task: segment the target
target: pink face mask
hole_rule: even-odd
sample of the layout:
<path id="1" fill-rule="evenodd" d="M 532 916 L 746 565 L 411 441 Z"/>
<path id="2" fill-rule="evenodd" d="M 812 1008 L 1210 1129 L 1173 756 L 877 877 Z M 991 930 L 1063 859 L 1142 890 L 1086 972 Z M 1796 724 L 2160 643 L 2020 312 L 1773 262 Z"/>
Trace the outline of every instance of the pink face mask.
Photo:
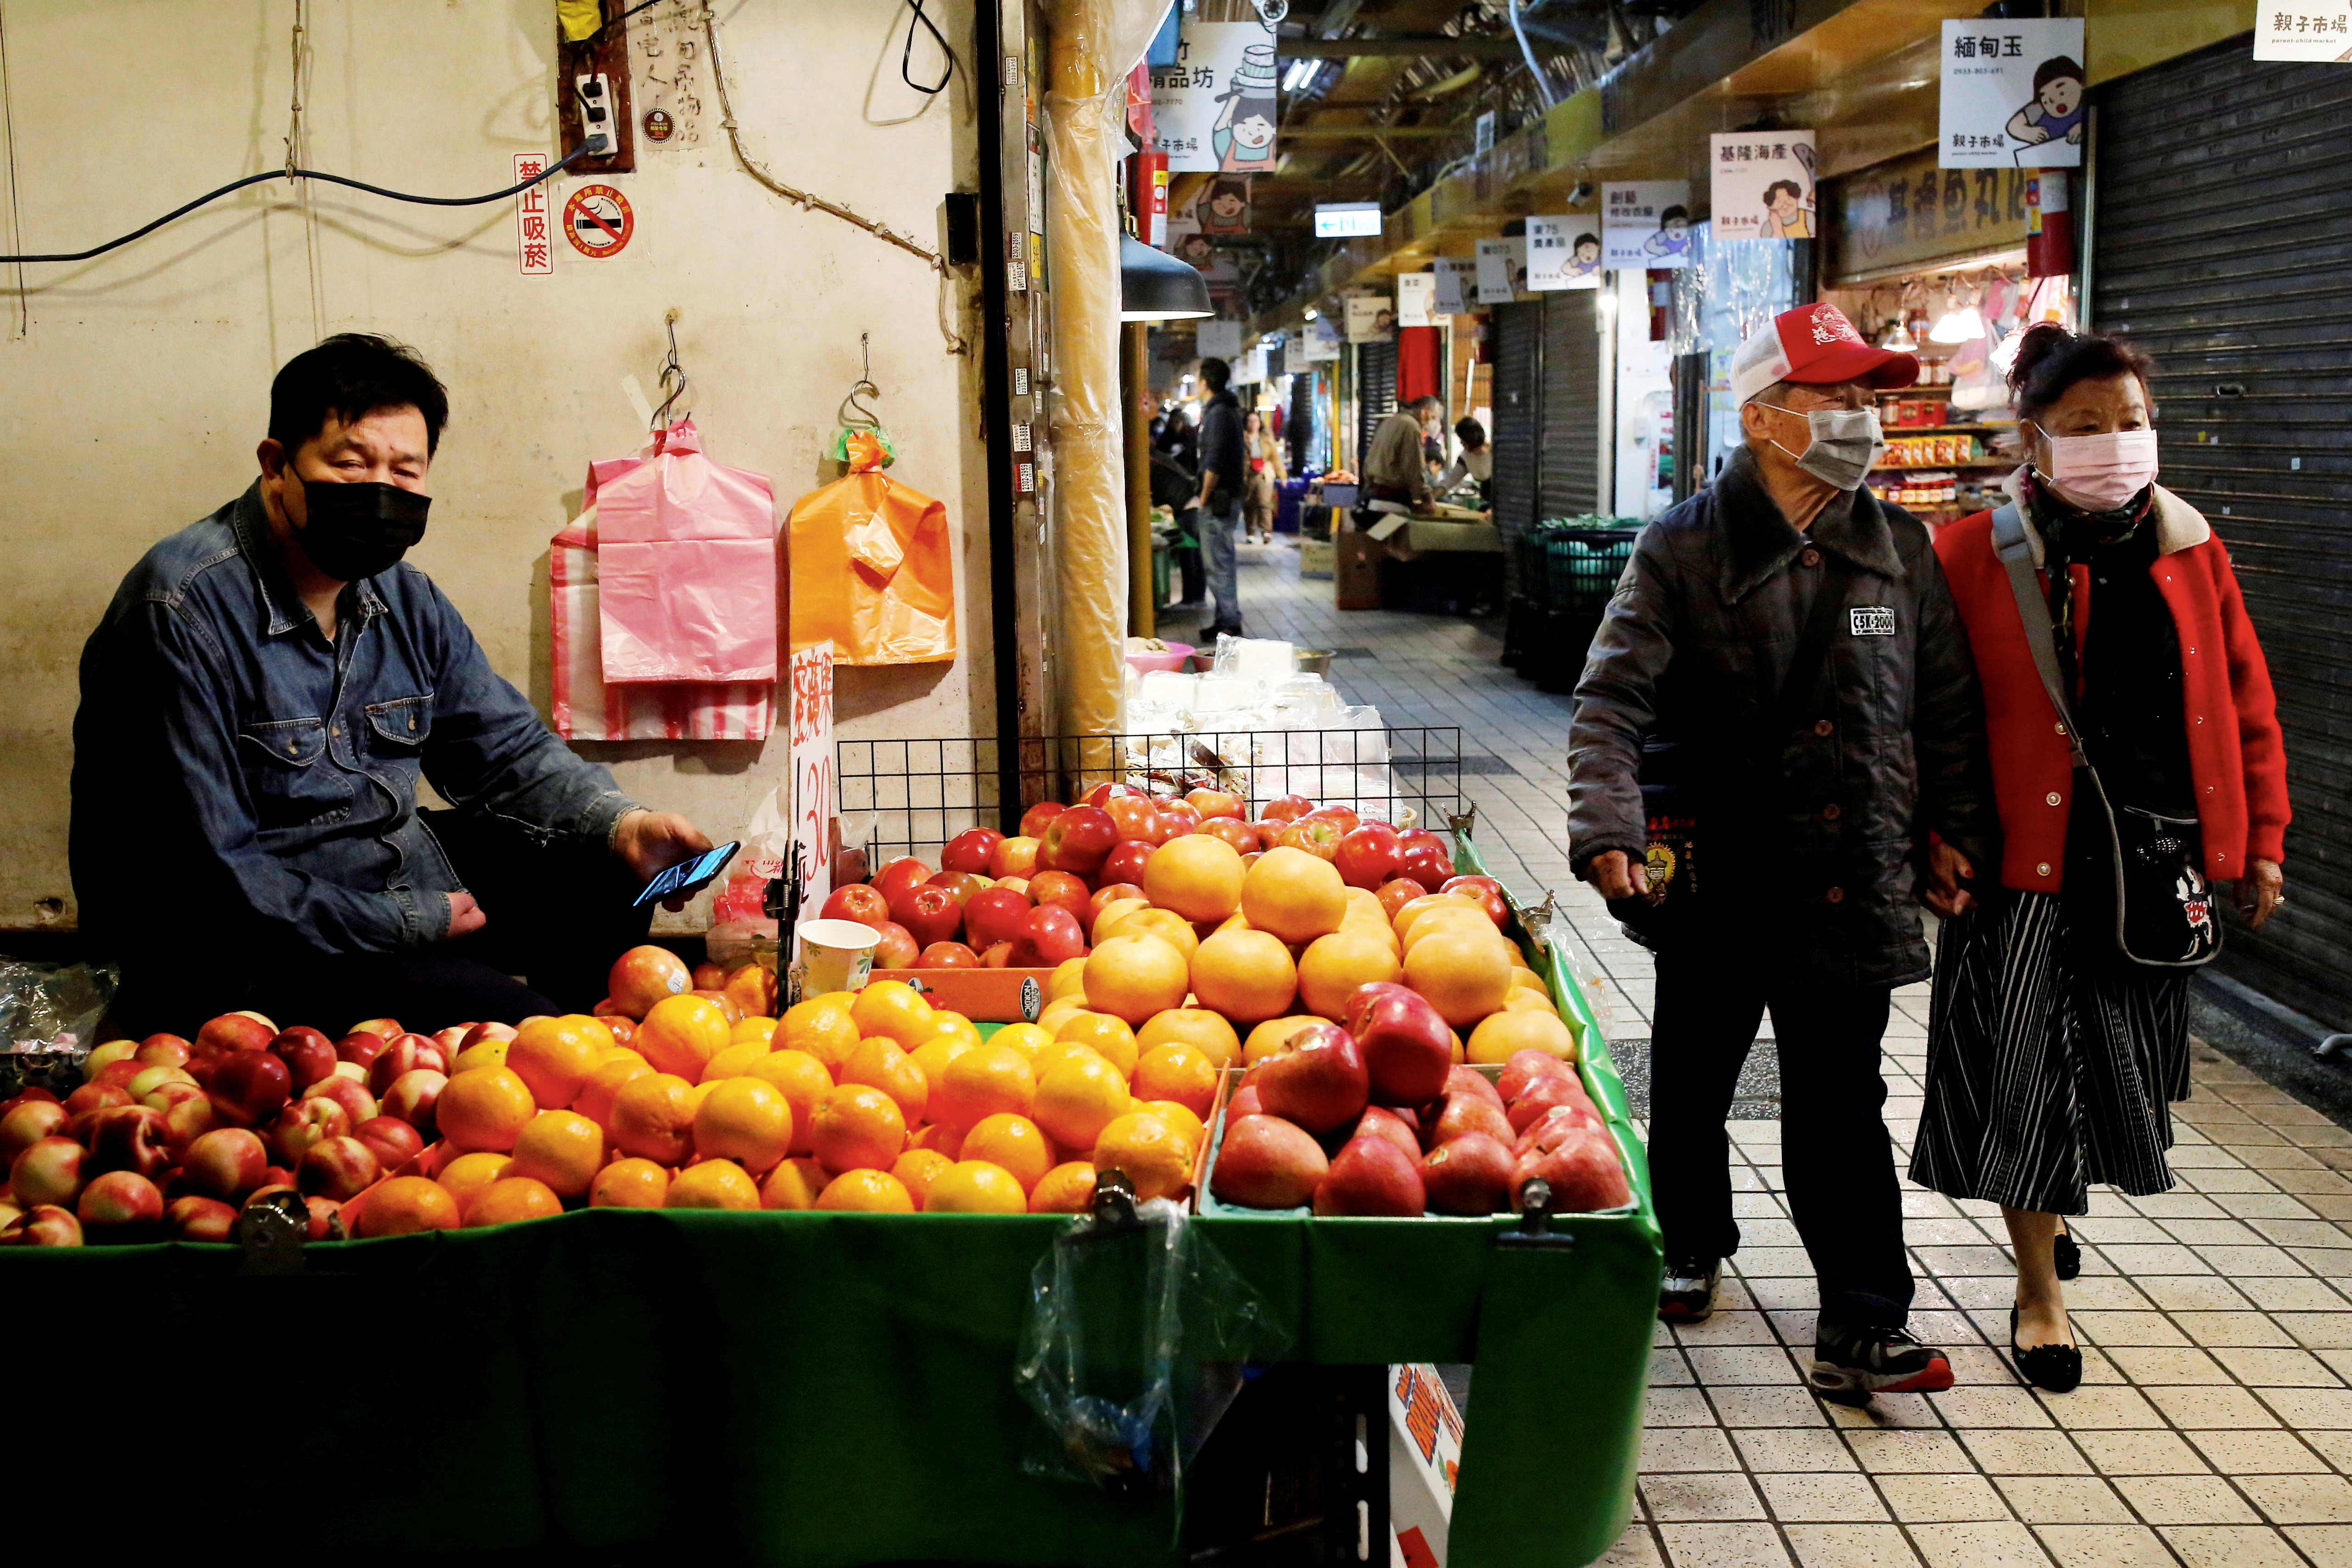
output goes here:
<path id="1" fill-rule="evenodd" d="M 2119 510 L 2150 483 L 2158 472 L 2158 434 L 2151 428 L 2134 430 L 2076 436 L 2047 436 L 2052 454 L 2052 468 L 2042 476 L 2059 498 L 2085 511 L 2101 512 Z"/>

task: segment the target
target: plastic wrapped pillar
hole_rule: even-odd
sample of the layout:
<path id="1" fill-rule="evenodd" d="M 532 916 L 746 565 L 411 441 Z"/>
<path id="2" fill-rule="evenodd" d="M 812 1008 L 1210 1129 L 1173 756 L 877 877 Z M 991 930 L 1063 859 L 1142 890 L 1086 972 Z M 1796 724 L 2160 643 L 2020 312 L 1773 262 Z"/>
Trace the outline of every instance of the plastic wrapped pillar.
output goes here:
<path id="1" fill-rule="evenodd" d="M 1055 374 L 1052 423 L 1056 485 L 1054 570 L 1061 618 L 1055 652 L 1065 731 L 1083 735 L 1115 733 L 1120 721 L 1129 542 L 1120 384 L 1120 223 L 1115 193 L 1116 162 L 1123 153 L 1126 73 L 1143 56 L 1169 0 L 1054 0 L 1050 11 L 1046 205 Z M 1108 759 L 1083 761 L 1088 773 Z"/>
<path id="2" fill-rule="evenodd" d="M 1150 501 L 1148 326 L 1140 321 L 1125 323 L 1122 329 L 1122 380 L 1127 417 L 1125 468 L 1129 559 L 1129 633 L 1135 637 L 1150 637 L 1157 635 Z"/>

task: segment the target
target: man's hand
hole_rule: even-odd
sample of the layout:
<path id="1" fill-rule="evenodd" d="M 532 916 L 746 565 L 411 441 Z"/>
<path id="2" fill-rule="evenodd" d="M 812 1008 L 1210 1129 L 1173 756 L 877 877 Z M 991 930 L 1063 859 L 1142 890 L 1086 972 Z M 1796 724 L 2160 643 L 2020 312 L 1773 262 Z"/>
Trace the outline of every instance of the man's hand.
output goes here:
<path id="1" fill-rule="evenodd" d="M 638 808 L 621 816 L 614 836 L 613 848 L 640 880 L 649 880 L 657 873 L 710 849 L 713 843 L 686 817 L 677 814 Z M 664 900 L 664 907 L 675 910 L 683 909 L 688 900 L 683 897 Z"/>
<path id="2" fill-rule="evenodd" d="M 472 895 L 462 890 L 445 894 L 449 903 L 449 921 L 442 941 L 456 940 L 480 929 L 486 924 L 486 917 Z"/>
<path id="3" fill-rule="evenodd" d="M 1930 844 L 1924 900 L 1929 909 L 1941 918 L 1951 919 L 1976 907 L 1974 897 L 1958 885 L 1962 878 L 1974 878 L 1975 870 L 1968 858 L 1949 843 L 1939 840 Z"/>
<path id="4" fill-rule="evenodd" d="M 1433 501 L 1424 499 L 1412 501 L 1409 506 L 1412 515 L 1424 518 L 1434 518 L 1437 514 L 1437 507 Z"/>
<path id="5" fill-rule="evenodd" d="M 2275 862 L 2257 859 L 2252 862 L 2250 875 L 2236 881 L 2234 890 L 2238 906 L 2252 928 L 2259 929 L 2283 901 L 2284 879 L 2282 868 Z"/>
<path id="6" fill-rule="evenodd" d="M 1610 851 L 1595 857 L 1587 866 L 1583 876 L 1606 900 L 1612 900 L 1633 898 L 1636 894 L 1628 856 L 1623 851 Z"/>

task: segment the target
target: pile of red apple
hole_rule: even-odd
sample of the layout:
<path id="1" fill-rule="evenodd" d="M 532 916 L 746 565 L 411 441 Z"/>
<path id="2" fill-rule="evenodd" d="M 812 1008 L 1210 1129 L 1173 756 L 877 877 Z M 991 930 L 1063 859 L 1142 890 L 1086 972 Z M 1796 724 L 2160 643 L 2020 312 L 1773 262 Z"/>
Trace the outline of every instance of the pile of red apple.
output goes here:
<path id="1" fill-rule="evenodd" d="M 0 1104 L 0 1161 L 7 1164 L 9 1194 L 0 1245 L 69 1245 L 164 1240 L 228 1241 L 242 1205 L 278 1191 L 294 1191 L 310 1207 L 311 1240 L 339 1238 L 341 1205 L 419 1152 L 435 1135 L 434 1109 L 457 1052 L 482 1038 L 512 1038 L 517 1031 L 499 1023 L 454 1026 L 431 1037 L 404 1032 L 394 1019 L 368 1020 L 337 1041 L 305 1025 L 279 1030 L 254 1013 L 231 1013 L 206 1022 L 193 1042 L 169 1033 L 101 1045 L 91 1053 L 84 1082 L 61 1102 L 46 1089 L 32 1088 Z"/>
<path id="2" fill-rule="evenodd" d="M 1076 806 L 1047 802 L 1030 807 L 1013 837 L 982 826 L 968 829 L 944 846 L 940 870 L 911 856 L 893 861 L 866 883 L 844 885 L 828 897 L 821 915 L 866 924 L 881 933 L 874 962 L 877 968 L 1051 967 L 1086 953 L 1094 920 L 1114 900 L 1142 897 L 1142 868 L 1154 848 L 1174 837 L 1197 832 L 1223 838 L 1249 862 L 1277 846 L 1297 847 L 1333 863 L 1347 884 L 1381 892 L 1386 908 L 1442 889 L 1454 876 L 1445 843 L 1426 829 L 1401 829 L 1343 806 L 1321 806 L 1296 794 L 1273 800 L 1253 822 L 1243 796 L 1206 788 L 1163 796 L 1134 784 L 1097 785 Z"/>
<path id="3" fill-rule="evenodd" d="M 1276 1209 L 1309 1205 L 1318 1215 L 1419 1216 L 1428 1212 L 1476 1216 L 1519 1209 L 1526 1184 L 1538 1177 L 1549 1184 L 1555 1212 L 1588 1212 L 1622 1206 L 1631 1201 L 1617 1147 L 1571 1064 L 1538 1049 L 1517 1051 L 1493 1082 L 1475 1068 L 1452 1064 L 1449 1027 L 1424 999 L 1402 984 L 1367 984 L 1350 998 L 1342 1025 L 1320 1022 L 1303 1026 L 1245 1072 L 1224 1113 L 1224 1133 L 1210 1175 L 1210 1193 L 1223 1205 Z"/>

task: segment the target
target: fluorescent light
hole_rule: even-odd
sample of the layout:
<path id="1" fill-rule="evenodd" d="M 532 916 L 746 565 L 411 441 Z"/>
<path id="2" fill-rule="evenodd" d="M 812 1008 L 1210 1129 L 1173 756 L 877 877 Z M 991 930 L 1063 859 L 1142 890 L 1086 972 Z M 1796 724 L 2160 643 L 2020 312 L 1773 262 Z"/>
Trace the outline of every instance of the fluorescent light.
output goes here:
<path id="1" fill-rule="evenodd" d="M 1282 84 L 1282 91 L 1294 94 L 1301 91 L 1315 79 L 1321 68 L 1321 60 L 1310 58 L 1296 60 L 1286 73 Z"/>
<path id="2" fill-rule="evenodd" d="M 1311 321 L 1318 319 L 1319 313 L 1317 309 L 1310 307 L 1305 310 L 1303 315 L 1305 321 Z"/>
<path id="3" fill-rule="evenodd" d="M 1939 343 L 1955 344 L 1983 339 L 1986 334 L 1985 325 L 1980 314 L 1972 304 L 1949 311 L 1936 322 L 1929 333 L 1930 340 Z"/>

